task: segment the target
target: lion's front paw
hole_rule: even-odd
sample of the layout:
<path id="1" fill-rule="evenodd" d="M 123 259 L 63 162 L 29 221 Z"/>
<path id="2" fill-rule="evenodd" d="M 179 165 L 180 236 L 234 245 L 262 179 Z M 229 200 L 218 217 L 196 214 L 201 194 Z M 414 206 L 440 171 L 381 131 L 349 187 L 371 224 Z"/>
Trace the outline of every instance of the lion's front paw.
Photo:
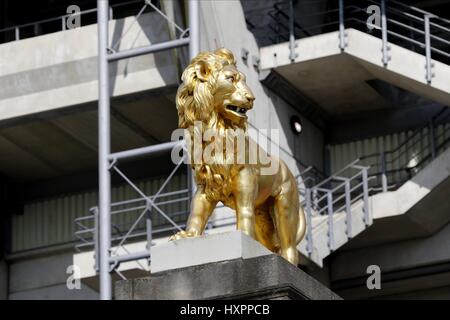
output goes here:
<path id="1" fill-rule="evenodd" d="M 191 237 L 196 237 L 197 235 L 192 232 L 183 231 L 179 231 L 179 232 L 169 238 L 169 241 L 179 240 L 179 239 Z"/>

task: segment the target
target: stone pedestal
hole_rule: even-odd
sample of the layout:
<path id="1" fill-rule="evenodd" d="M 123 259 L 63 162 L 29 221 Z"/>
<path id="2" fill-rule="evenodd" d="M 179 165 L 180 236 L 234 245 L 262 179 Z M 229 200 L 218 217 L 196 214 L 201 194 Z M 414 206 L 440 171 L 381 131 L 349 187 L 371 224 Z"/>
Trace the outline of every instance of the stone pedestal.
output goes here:
<path id="1" fill-rule="evenodd" d="M 315 299 L 341 299 L 337 295 L 307 274 L 277 255 L 271 253 L 257 242 L 243 234 L 236 231 L 191 239 L 185 239 L 167 244 L 165 258 L 162 253 L 164 248 L 155 248 L 157 252 L 156 257 L 152 254 L 152 265 L 157 266 L 156 270 L 151 266 L 152 274 L 146 277 L 115 282 L 115 298 L 120 300 L 167 299 L 186 299 L 190 300 L 203 299 L 300 299 L 304 300 Z M 154 261 L 161 258 L 165 261 Z M 192 251 L 185 251 L 188 247 Z"/>

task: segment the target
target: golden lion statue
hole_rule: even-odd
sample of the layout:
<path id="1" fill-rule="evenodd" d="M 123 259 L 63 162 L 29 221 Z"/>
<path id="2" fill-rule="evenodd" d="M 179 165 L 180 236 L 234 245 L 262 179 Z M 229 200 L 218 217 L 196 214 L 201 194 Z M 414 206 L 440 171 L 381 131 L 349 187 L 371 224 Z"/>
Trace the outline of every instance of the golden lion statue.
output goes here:
<path id="1" fill-rule="evenodd" d="M 187 223 L 186 230 L 173 235 L 170 240 L 201 235 L 216 205 L 220 202 L 236 211 L 237 219 L 237 229 L 257 240 L 270 250 L 280 255 L 294 265 L 298 264 L 297 244 L 303 239 L 305 232 L 305 217 L 299 202 L 299 195 L 295 178 L 282 160 L 266 155 L 276 166 L 276 170 L 270 174 L 262 174 L 263 164 L 259 160 L 253 164 L 248 162 L 249 152 L 255 146 L 261 152 L 262 148 L 246 135 L 246 142 L 250 147 L 245 150 L 246 162 L 242 164 L 217 162 L 218 163 L 206 163 L 201 160 L 199 164 L 192 161 L 192 148 L 190 153 L 197 189 L 192 201 L 190 214 Z M 182 77 L 183 82 L 177 91 L 176 102 L 180 127 L 187 129 L 192 138 L 195 133 L 195 122 L 203 124 L 201 130 L 214 129 L 225 138 L 227 129 L 241 129 L 242 133 L 247 133 L 247 111 L 252 109 L 255 97 L 247 85 L 245 76 L 237 70 L 235 59 L 232 52 L 226 49 L 219 49 L 214 52 L 202 52 L 195 57 L 184 71 Z M 232 152 L 233 159 L 236 152 Z"/>

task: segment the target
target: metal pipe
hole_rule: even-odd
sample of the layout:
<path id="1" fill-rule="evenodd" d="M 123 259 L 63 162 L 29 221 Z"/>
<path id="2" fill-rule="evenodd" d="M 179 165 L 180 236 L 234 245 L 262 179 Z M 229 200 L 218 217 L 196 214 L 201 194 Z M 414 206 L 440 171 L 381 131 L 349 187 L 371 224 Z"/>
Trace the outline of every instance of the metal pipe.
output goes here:
<path id="1" fill-rule="evenodd" d="M 429 132 L 430 144 L 432 160 L 436 158 L 436 142 L 435 135 L 436 137 L 435 131 L 434 120 L 432 119 L 430 121 L 429 128 Z"/>
<path id="2" fill-rule="evenodd" d="M 386 0 L 381 0 L 381 9 L 382 39 L 382 61 L 384 66 L 386 67 L 388 63 L 389 59 L 388 55 L 388 51 L 387 36 L 388 36 L 387 32 L 387 28 L 386 7 Z"/>
<path id="3" fill-rule="evenodd" d="M 363 168 L 362 174 L 363 180 L 363 193 L 364 213 L 364 221 L 366 225 L 371 225 L 372 221 L 371 216 L 369 212 L 368 193 L 368 172 L 367 168 Z"/>
<path id="4" fill-rule="evenodd" d="M 312 225 L 312 220 L 311 199 L 311 189 L 309 188 L 307 189 L 306 190 L 306 211 L 307 231 L 307 236 L 306 234 L 307 240 L 307 251 L 310 257 L 313 251 L 313 246 Z"/>
<path id="5" fill-rule="evenodd" d="M 340 51 L 344 51 L 346 46 L 345 39 L 345 34 L 344 15 L 344 2 L 343 0 L 339 0 L 339 48 L 342 50 Z"/>
<path id="6" fill-rule="evenodd" d="M 352 221 L 351 202 L 351 194 L 350 181 L 348 178 L 345 182 L 345 198 L 346 218 L 346 226 L 347 238 L 351 239 L 353 234 L 352 231 Z"/>
<path id="7" fill-rule="evenodd" d="M 98 220 L 99 218 L 98 213 L 99 215 L 98 208 L 94 208 L 93 212 L 94 214 L 94 247 L 95 269 L 98 274 L 99 270 L 99 222 Z"/>
<path id="8" fill-rule="evenodd" d="M 162 144 L 153 145 L 146 147 L 138 148 L 119 152 L 113 153 L 108 156 L 108 160 L 113 161 L 124 160 L 128 160 L 146 156 L 147 155 L 154 155 L 172 150 L 174 147 L 183 145 L 185 141 L 170 141 L 172 142 L 160 143 Z"/>
<path id="9" fill-rule="evenodd" d="M 109 256 L 111 241 L 111 221 L 110 214 L 111 192 L 111 181 L 108 156 L 110 152 L 110 104 L 109 81 L 109 75 L 107 54 L 108 40 L 108 0 L 97 0 L 98 42 L 98 64 L 99 86 L 98 119 L 99 133 L 99 201 L 99 223 L 100 235 L 99 239 L 100 279 L 100 299 L 105 300 L 111 300 L 112 296 L 112 287 L 110 270 L 109 265 Z"/>
<path id="10" fill-rule="evenodd" d="M 149 254 L 149 258 L 151 255 L 152 237 L 153 230 L 152 227 L 151 211 L 151 207 L 149 207 L 147 211 L 146 220 L 146 233 L 147 245 L 147 249 Z"/>
<path id="11" fill-rule="evenodd" d="M 137 252 L 118 256 L 114 256 L 109 258 L 109 263 L 113 265 L 120 263 L 125 262 L 133 261 L 143 259 L 147 259 L 151 256 L 150 255 L 149 251 L 139 251 L 141 252 Z"/>
<path id="12" fill-rule="evenodd" d="M 166 50 L 180 47 L 189 45 L 190 38 L 181 38 L 183 39 L 178 39 L 164 42 L 147 46 L 126 50 L 119 52 L 108 54 L 107 58 L 109 62 L 125 59 L 138 56 L 157 52 Z"/>
<path id="13" fill-rule="evenodd" d="M 190 40 L 189 51 L 189 57 L 191 61 L 200 51 L 200 13 L 199 0 L 189 0 L 189 36 Z M 188 163 L 187 166 L 187 171 L 188 187 L 190 191 L 190 197 L 192 201 L 196 191 L 196 185 L 193 173 L 191 167 Z M 190 152 L 190 150 L 187 151 Z"/>
<path id="14" fill-rule="evenodd" d="M 328 244 L 330 251 L 334 251 L 335 247 L 334 230 L 333 208 L 333 198 L 332 193 L 330 190 L 327 194 L 327 199 L 328 219 Z"/>
<path id="15" fill-rule="evenodd" d="M 431 84 L 432 78 L 433 76 L 432 71 L 431 50 L 430 28 L 430 18 L 429 14 L 424 16 L 425 34 L 425 44 L 426 64 L 426 80 L 428 84 Z"/>
<path id="16" fill-rule="evenodd" d="M 189 36 L 190 40 L 189 47 L 189 56 L 192 60 L 200 51 L 200 9 L 198 0 L 189 0 Z"/>
<path id="17" fill-rule="evenodd" d="M 360 159 L 355 159 L 355 160 L 344 167 L 331 175 L 331 176 L 323 180 L 318 184 L 313 188 L 315 188 L 319 187 L 325 184 L 339 175 L 348 169 L 352 167 L 357 167 L 356 163 L 360 162 Z"/>
<path id="18" fill-rule="evenodd" d="M 381 178 L 382 188 L 383 192 L 387 192 L 388 191 L 387 172 L 386 153 L 383 151 L 380 156 L 381 157 L 380 162 L 381 160 L 381 173 L 382 171 Z"/>
<path id="19" fill-rule="evenodd" d="M 290 54 L 289 59 L 290 57 L 291 62 L 294 62 L 296 57 L 298 56 L 295 52 L 296 45 L 295 40 L 295 31 L 294 27 L 295 27 L 294 15 L 293 0 L 290 0 L 289 3 L 289 44 Z"/>

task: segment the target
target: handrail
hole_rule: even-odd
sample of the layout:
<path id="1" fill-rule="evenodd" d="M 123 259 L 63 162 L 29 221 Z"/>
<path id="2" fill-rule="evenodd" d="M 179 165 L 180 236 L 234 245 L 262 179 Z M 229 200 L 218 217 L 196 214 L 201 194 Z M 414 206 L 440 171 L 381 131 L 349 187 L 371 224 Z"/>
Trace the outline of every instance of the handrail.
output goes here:
<path id="1" fill-rule="evenodd" d="M 432 13 L 416 7 L 414 6 L 407 5 L 396 0 L 391 0 L 389 1 L 403 7 L 416 11 L 424 15 L 428 15 L 440 20 L 446 23 L 449 23 L 450 25 L 450 20 L 443 18 Z"/>
<path id="2" fill-rule="evenodd" d="M 357 158 L 360 160 L 366 160 L 366 159 L 375 157 L 381 155 L 381 153 L 390 154 L 394 153 L 401 149 L 401 148 L 409 143 L 412 138 L 420 134 L 423 130 L 429 126 L 428 122 L 427 124 L 414 130 L 413 133 L 397 146 L 394 149 L 382 152 L 377 152 Z M 436 114 L 431 117 L 431 121 L 435 122 L 437 118 L 446 112 L 450 110 L 450 108 L 448 107 L 442 107 Z M 450 112 L 449 115 L 450 117 Z"/>
<path id="3" fill-rule="evenodd" d="M 357 159 L 355 160 L 341 169 L 336 172 L 326 179 L 321 182 L 317 185 L 314 188 L 319 187 L 332 180 L 332 179 L 340 174 L 354 165 L 359 162 L 359 159 Z"/>
<path id="4" fill-rule="evenodd" d="M 420 51 L 424 49 L 427 60 L 426 67 L 426 78 L 428 83 L 432 82 L 433 75 L 432 71 L 431 54 L 438 55 L 437 59 L 449 64 L 450 58 L 449 50 L 440 49 L 440 45 L 450 46 L 450 29 L 448 25 L 450 21 L 426 11 L 394 1 L 385 1 L 386 23 L 382 26 L 374 26 L 382 31 L 381 35 L 374 35 L 383 39 L 383 62 L 386 66 L 389 62 L 387 46 L 388 41 L 408 48 L 414 51 Z M 334 7 L 324 10 L 319 8 L 311 13 L 302 14 L 301 17 L 306 19 L 311 16 L 329 16 L 322 23 L 295 21 L 289 19 L 294 13 L 287 10 L 289 1 L 273 4 L 273 10 L 266 12 L 273 21 L 266 26 L 271 30 L 267 34 L 261 33 L 261 40 L 275 43 L 299 37 L 308 37 L 317 32 L 322 32 L 320 28 L 338 28 L 340 40 L 339 47 L 344 48 L 345 28 L 353 27 L 348 22 L 356 22 L 358 29 L 369 24 L 367 20 L 358 18 L 362 13 L 367 14 L 365 6 L 360 3 L 353 2 L 349 4 L 343 0 L 339 0 L 339 7 Z M 365 4 L 374 4 L 380 6 L 383 1 L 367 0 Z M 290 44 L 290 57 L 295 56 L 294 47 Z M 438 28 L 445 36 L 433 34 Z M 297 34 L 298 28 L 304 34 Z M 424 40 L 417 41 L 418 37 Z"/>
<path id="5" fill-rule="evenodd" d="M 63 21 L 63 25 L 67 18 L 75 16 L 80 16 L 91 13 L 97 12 L 97 8 L 93 8 L 70 14 L 61 15 L 59 16 L 46 19 L 39 20 L 18 25 L 16 25 L 0 29 L 0 33 L 16 30 L 16 40 L 21 40 L 17 38 L 17 32 L 21 29 L 27 27 L 44 24 L 45 23 L 57 21 Z M 132 4 L 142 2 L 142 0 L 133 0 L 120 3 L 110 5 L 110 10 L 113 10 L 115 8 L 121 7 Z M 64 26 L 62 26 L 61 31 L 64 31 Z"/>

